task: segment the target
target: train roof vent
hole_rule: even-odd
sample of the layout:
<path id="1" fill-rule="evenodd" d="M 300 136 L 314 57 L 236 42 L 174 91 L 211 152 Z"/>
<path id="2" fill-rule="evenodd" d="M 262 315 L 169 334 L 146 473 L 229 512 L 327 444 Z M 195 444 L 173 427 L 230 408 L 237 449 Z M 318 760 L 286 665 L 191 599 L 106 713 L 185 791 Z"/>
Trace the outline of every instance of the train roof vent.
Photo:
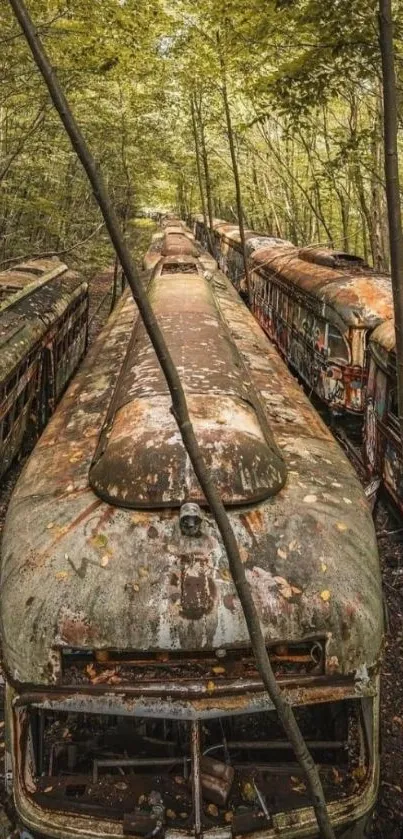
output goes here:
<path id="1" fill-rule="evenodd" d="M 197 264 L 195 261 L 191 262 L 179 261 L 165 261 L 161 269 L 161 274 L 178 274 L 176 273 L 194 274 L 198 272 Z"/>
<path id="2" fill-rule="evenodd" d="M 151 302 L 184 385 L 191 418 L 208 467 L 211 471 L 224 503 L 234 505 L 255 503 L 279 492 L 286 479 L 285 463 L 275 443 L 243 363 L 217 309 L 211 288 L 203 276 L 195 276 L 190 284 L 186 275 L 154 277 L 150 291 Z M 146 508 L 179 507 L 185 502 L 206 503 L 184 448 L 178 428 L 171 412 L 171 399 L 154 351 L 142 325 L 134 334 L 90 471 L 90 483 L 94 491 L 109 504 L 137 509 Z"/>
<path id="3" fill-rule="evenodd" d="M 299 250 L 298 256 L 302 260 L 323 266 L 332 268 L 343 267 L 343 265 L 363 266 L 365 263 L 361 257 L 351 254 L 326 248 L 312 247 L 306 247 Z"/>
<path id="4" fill-rule="evenodd" d="M 176 255 L 197 257 L 199 254 L 196 244 L 183 233 L 174 233 L 164 236 L 164 242 L 161 251 L 162 256 L 172 256 Z"/>

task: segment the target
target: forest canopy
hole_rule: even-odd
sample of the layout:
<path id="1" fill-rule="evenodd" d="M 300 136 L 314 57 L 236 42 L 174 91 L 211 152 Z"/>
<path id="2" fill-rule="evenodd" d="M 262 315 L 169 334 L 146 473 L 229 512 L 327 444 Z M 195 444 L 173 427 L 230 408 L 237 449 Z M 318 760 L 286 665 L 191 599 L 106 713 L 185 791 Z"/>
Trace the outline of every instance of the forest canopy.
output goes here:
<path id="1" fill-rule="evenodd" d="M 32 0 L 28 5 L 80 124 L 103 171 L 124 229 L 130 230 L 130 219 L 143 208 L 177 209 L 183 216 L 201 211 L 200 180 L 206 205 L 214 216 L 235 220 L 238 216 L 222 83 L 226 87 L 246 223 L 256 229 L 292 239 L 296 243 L 321 242 L 359 253 L 381 270 L 388 267 L 387 220 L 383 170 L 381 77 L 376 3 L 371 0 L 334 0 L 329 5 L 316 0 L 272 0 L 263 4 L 255 0 L 153 0 L 140 4 L 130 0 Z M 97 206 L 10 10 L 3 4 L 0 13 L 1 48 L 0 133 L 0 264 L 21 256 L 70 248 L 71 259 L 82 259 L 91 266 L 104 263 L 109 249 Z M 398 84 L 401 90 L 403 9 L 395 4 Z"/>

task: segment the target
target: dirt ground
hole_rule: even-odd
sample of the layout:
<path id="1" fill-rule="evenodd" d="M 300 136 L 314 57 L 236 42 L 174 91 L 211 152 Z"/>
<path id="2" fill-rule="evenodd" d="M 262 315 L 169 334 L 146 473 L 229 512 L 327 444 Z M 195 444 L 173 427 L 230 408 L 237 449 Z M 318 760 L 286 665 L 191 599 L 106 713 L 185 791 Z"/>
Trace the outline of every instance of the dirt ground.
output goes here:
<path id="1" fill-rule="evenodd" d="M 381 720 L 382 734 L 381 787 L 371 836 L 377 839 L 403 839 L 403 520 L 397 521 L 391 515 L 383 501 L 379 501 L 375 511 L 375 522 L 379 543 L 383 577 L 385 602 L 388 615 L 388 630 L 386 640 L 382 684 L 382 701 Z M 94 339 L 108 316 L 111 298 L 110 292 L 113 271 L 113 266 L 100 273 L 90 283 L 90 342 Z M 2 531 L 7 505 L 23 465 L 22 461 L 14 465 L 0 485 L 0 537 Z M 4 772 L 2 762 L 4 744 L 2 740 L 3 724 L 0 718 L 0 801 Z M 5 819 L 0 817 L 0 836 L 7 835 L 1 831 Z M 1 695 L 2 687 L 0 683 L 0 709 L 2 706 Z"/>
<path id="2" fill-rule="evenodd" d="M 403 835 L 403 521 L 398 522 L 388 511 L 384 503 L 379 502 L 375 514 L 375 521 L 382 567 L 384 593 L 387 610 L 388 633 L 387 631 L 382 677 L 381 732 L 381 746 L 382 750 L 380 795 L 375 816 L 372 836 L 381 839 L 402 839 Z"/>

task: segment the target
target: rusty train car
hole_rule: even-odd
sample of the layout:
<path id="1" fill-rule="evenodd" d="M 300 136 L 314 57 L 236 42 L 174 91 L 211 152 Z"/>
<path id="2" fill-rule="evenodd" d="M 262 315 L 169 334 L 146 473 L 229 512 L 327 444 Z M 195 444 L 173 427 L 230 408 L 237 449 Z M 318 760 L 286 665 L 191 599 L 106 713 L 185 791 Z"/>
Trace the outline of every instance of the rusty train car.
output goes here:
<path id="1" fill-rule="evenodd" d="M 348 415 L 363 418 L 366 378 L 366 353 L 369 337 L 373 329 L 394 314 L 390 277 L 376 273 L 355 256 L 323 248 L 310 247 L 299 249 L 289 242 L 259 235 L 248 229 L 245 234 L 249 259 L 251 290 L 250 306 L 263 328 L 278 347 L 283 356 L 308 387 L 329 409 L 332 415 Z M 223 271 L 229 275 L 236 288 L 240 289 L 244 273 L 238 226 L 216 220 L 213 231 L 213 248 Z M 201 217 L 196 217 L 196 236 L 206 243 L 207 234 Z"/>
<path id="2" fill-rule="evenodd" d="M 317 836 L 315 817 L 300 770 L 256 670 L 248 633 L 219 534 L 188 460 L 170 408 L 170 395 L 132 298 L 123 296 L 41 437 L 18 482 L 8 510 L 3 542 L 0 587 L 3 655 L 6 678 L 6 774 L 15 805 L 20 837 L 66 839 L 132 836 L 221 839 L 249 835 L 259 838 Z M 320 769 L 331 819 L 338 836 L 362 839 L 377 793 L 379 773 L 379 671 L 383 632 L 381 581 L 375 535 L 370 512 L 352 467 L 248 309 L 210 255 L 197 248 L 188 230 L 169 221 L 147 254 L 145 279 L 150 299 L 183 382 L 196 434 L 227 508 L 239 545 L 274 670 Z"/>
<path id="3" fill-rule="evenodd" d="M 385 322 L 375 329 L 371 335 L 368 348 L 368 379 L 366 397 L 364 436 L 364 450 L 367 473 L 372 477 L 381 479 L 384 487 L 392 498 L 397 509 L 403 514 L 403 456 L 398 413 L 395 330 L 394 319 Z"/>
<path id="4" fill-rule="evenodd" d="M 88 287 L 77 274 L 69 270 L 65 264 L 55 259 L 36 259 L 21 264 L 0 274 L 0 477 L 4 474 L 22 447 L 31 445 L 43 428 L 85 351 L 87 339 L 88 299 Z"/>

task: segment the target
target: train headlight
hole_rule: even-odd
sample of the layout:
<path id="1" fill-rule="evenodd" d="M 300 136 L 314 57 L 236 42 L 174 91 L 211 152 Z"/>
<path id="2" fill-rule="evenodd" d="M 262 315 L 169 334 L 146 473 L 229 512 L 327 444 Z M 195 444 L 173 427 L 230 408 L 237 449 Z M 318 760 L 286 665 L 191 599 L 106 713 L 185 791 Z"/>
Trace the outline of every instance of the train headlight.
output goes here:
<path id="1" fill-rule="evenodd" d="M 201 528 L 203 519 L 202 512 L 198 504 L 192 503 L 185 503 L 180 507 L 179 522 L 181 531 L 183 535 L 193 537 L 199 536 L 201 533 Z"/>

